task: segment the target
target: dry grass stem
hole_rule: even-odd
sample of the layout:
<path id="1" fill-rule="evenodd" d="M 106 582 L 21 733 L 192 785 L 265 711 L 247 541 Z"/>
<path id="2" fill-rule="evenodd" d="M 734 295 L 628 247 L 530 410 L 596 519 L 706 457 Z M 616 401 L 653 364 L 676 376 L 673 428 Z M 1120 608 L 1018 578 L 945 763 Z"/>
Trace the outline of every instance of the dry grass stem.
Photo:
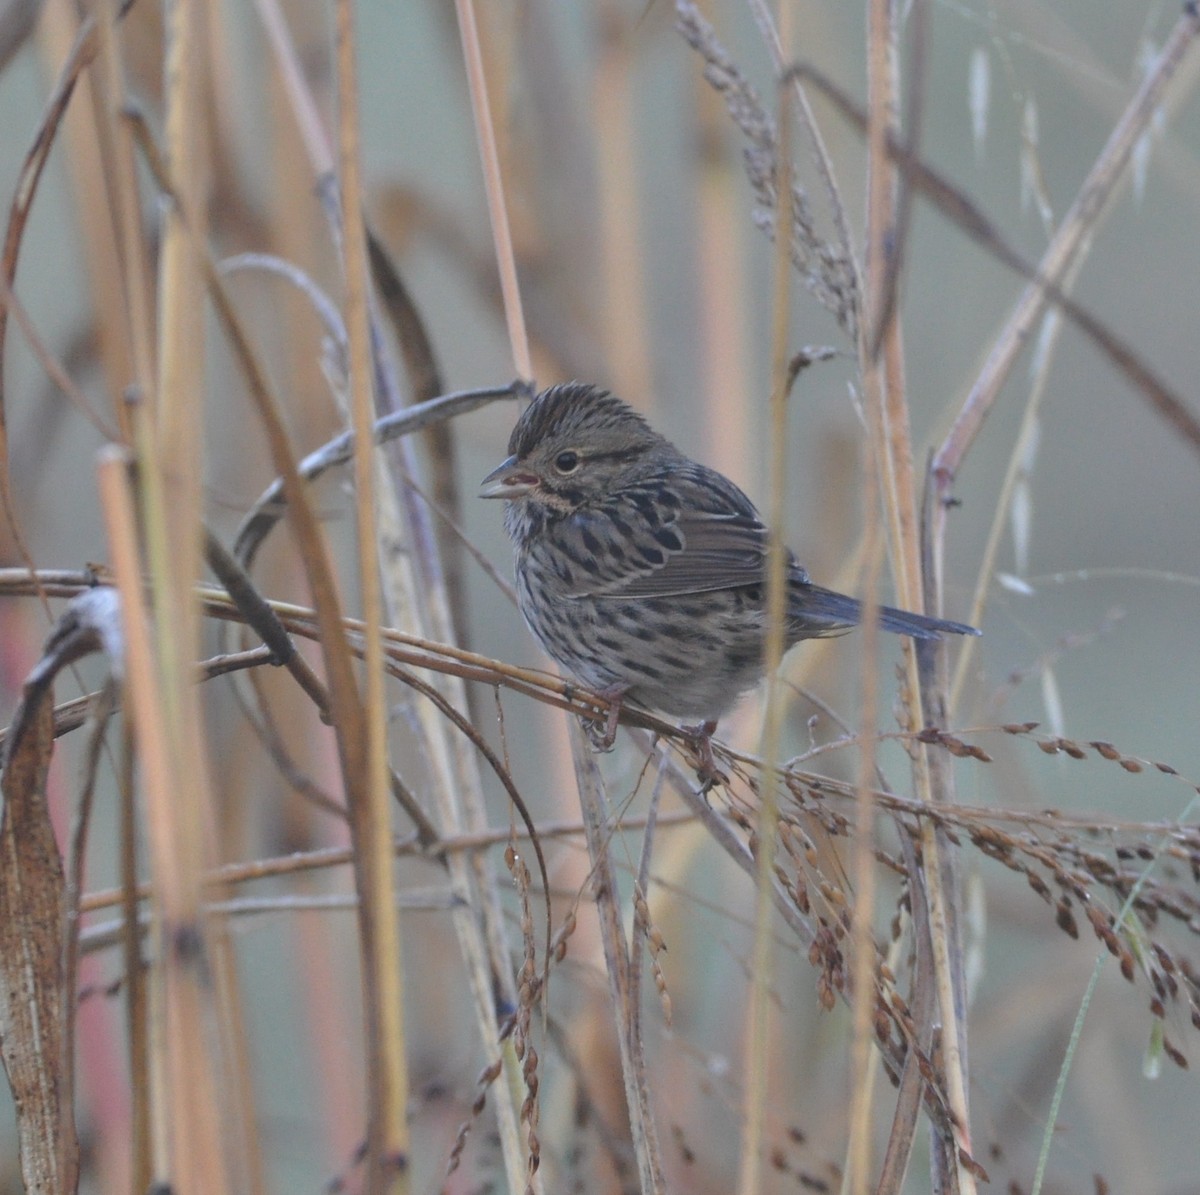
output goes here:
<path id="1" fill-rule="evenodd" d="M 463 49 L 477 140 L 483 171 L 492 234 L 500 280 L 509 341 L 518 377 L 529 382 L 534 376 L 517 273 L 503 179 L 488 94 L 473 0 L 454 0 Z"/>
<path id="2" fill-rule="evenodd" d="M 739 1195 L 756 1195 L 762 1189 L 765 1113 L 771 1090 L 770 1008 L 769 993 L 773 975 L 771 900 L 778 830 L 779 796 L 774 780 L 773 763 L 779 756 L 785 695 L 779 674 L 785 643 L 787 559 L 782 537 L 786 467 L 786 426 L 790 354 L 788 335 L 792 262 L 785 237 L 776 237 L 772 283 L 771 399 L 770 412 L 773 450 L 769 462 L 771 534 L 767 550 L 764 661 L 768 682 L 760 751 L 769 768 L 758 813 L 755 838 L 757 896 L 751 970 L 751 989 L 746 1021 L 745 1088 L 748 1100 L 742 1128 L 738 1186 Z M 784 89 L 780 85 L 778 137 L 774 167 L 782 179 L 791 179 L 790 111 Z M 794 197 L 792 186 L 777 187 L 774 228 L 791 228 Z"/>
<path id="3" fill-rule="evenodd" d="M 336 5 L 339 128 L 337 139 L 342 224 L 341 239 L 346 271 L 346 316 L 350 402 L 355 439 L 354 468 L 360 600 L 364 614 L 364 707 L 366 732 L 363 786 L 351 794 L 349 808 L 358 868 L 368 1048 L 373 1079 L 367 1133 L 366 1184 L 368 1195 L 409 1190 L 408 1088 L 403 1013 L 404 1008 L 399 923 L 393 898 L 390 795 L 382 637 L 383 607 L 377 557 L 380 540 L 376 493 L 376 466 L 371 444 L 374 410 L 368 302 L 369 280 L 365 234 L 361 218 L 362 200 L 354 5 L 344 0 Z"/>
<path id="4" fill-rule="evenodd" d="M 613 829 L 604 810 L 604 791 L 601 776 L 580 729 L 573 727 L 580 796 L 592 868 L 591 879 L 600 921 L 603 952 L 617 1024 L 622 1077 L 634 1151 L 636 1156 L 641 1191 L 649 1195 L 660 1195 L 667 1190 L 649 1086 L 643 1039 L 639 1030 L 641 1019 L 636 1009 L 642 994 L 633 987 L 630 953 L 621 922 L 618 885 L 610 854 Z"/>

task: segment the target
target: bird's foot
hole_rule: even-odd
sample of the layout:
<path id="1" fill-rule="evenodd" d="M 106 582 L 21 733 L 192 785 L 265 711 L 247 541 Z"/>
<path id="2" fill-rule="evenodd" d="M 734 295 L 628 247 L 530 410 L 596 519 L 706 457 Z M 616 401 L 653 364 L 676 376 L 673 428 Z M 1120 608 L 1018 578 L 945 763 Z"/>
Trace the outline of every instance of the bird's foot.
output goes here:
<path id="1" fill-rule="evenodd" d="M 583 719 L 583 727 L 586 735 L 593 749 L 602 752 L 610 752 L 614 746 L 619 717 L 627 686 L 613 685 L 596 691 L 597 696 L 604 698 L 610 705 L 603 719 Z"/>
<path id="2" fill-rule="evenodd" d="M 693 726 L 686 726 L 682 729 L 693 741 L 698 758 L 698 767 L 697 776 L 701 786 L 701 795 L 705 795 L 719 784 L 724 785 L 728 784 L 728 778 L 717 766 L 712 749 L 712 736 L 717 726 L 717 720 L 713 719 Z"/>

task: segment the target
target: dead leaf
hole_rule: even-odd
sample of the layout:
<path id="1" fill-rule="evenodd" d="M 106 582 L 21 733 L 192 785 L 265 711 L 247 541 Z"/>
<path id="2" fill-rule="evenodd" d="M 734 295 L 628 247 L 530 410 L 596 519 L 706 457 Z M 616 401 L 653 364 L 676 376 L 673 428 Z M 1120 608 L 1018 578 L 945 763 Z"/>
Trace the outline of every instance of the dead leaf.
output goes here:
<path id="1" fill-rule="evenodd" d="M 5 801 L 0 827 L 0 1054 L 16 1104 L 22 1173 L 26 1192 L 59 1195 L 76 1191 L 79 1161 L 67 1051 L 71 1048 L 63 959 L 66 901 L 63 863 L 49 817 L 45 786 L 53 745 L 53 697 L 49 685 L 37 685 L 25 695 L 35 708 L 26 708 L 20 721 L 25 733 L 13 738 L 0 787 Z"/>

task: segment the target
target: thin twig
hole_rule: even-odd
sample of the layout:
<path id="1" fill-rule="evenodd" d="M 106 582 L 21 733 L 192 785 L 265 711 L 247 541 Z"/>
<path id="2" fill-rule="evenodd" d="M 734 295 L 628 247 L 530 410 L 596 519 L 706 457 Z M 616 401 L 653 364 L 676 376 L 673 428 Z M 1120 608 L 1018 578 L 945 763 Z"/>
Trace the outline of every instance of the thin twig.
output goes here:
<path id="1" fill-rule="evenodd" d="M 588 749 L 582 731 L 577 723 L 571 727 L 578 748 L 574 751 L 582 810 L 584 817 L 607 976 L 617 1021 L 622 1074 L 634 1148 L 637 1157 L 641 1195 L 661 1195 L 667 1189 L 647 1082 L 648 1077 L 641 1036 L 633 1031 L 634 1021 L 633 1006 L 641 997 L 631 984 L 629 952 L 623 930 L 618 901 L 619 891 L 609 851 L 612 829 L 606 816 L 602 781 L 594 757 Z"/>

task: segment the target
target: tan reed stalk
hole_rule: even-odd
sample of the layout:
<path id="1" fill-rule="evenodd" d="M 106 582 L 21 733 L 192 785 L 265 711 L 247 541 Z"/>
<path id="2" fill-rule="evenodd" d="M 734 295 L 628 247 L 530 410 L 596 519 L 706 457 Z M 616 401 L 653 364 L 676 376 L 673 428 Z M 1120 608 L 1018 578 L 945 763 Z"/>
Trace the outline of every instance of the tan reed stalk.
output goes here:
<path id="1" fill-rule="evenodd" d="M 105 374 L 108 395 L 118 396 L 132 374 L 129 337 L 122 323 L 121 270 L 117 255 L 113 212 L 109 204 L 95 202 L 95 197 L 104 194 L 105 163 L 97 133 L 98 84 L 89 74 L 82 99 L 92 101 L 74 104 L 65 117 L 66 165 L 70 175 L 75 224 L 79 234 L 98 337 L 100 362 Z M 43 56 L 52 72 L 66 59 L 79 27 L 78 15 L 68 0 L 47 0 L 36 31 Z M 125 406 L 117 401 L 114 413 L 128 440 Z"/>
<path id="2" fill-rule="evenodd" d="M 600 256 L 604 357 L 616 392 L 645 410 L 655 402 L 645 274 L 646 249 L 642 244 L 632 72 L 638 43 L 629 26 L 636 17 L 625 13 L 617 0 L 601 0 L 593 17 L 598 45 L 591 82 L 593 123 L 597 164 L 599 238 L 603 248 Z"/>
<path id="3" fill-rule="evenodd" d="M 204 1039 L 213 1010 L 200 971 L 208 948 L 200 906 L 207 793 L 198 719 L 187 714 L 194 706 L 188 627 L 196 628 L 189 590 L 192 574 L 185 571 L 188 534 L 173 542 L 166 523 L 165 464 L 177 465 L 156 443 L 154 395 L 162 381 L 186 388 L 199 371 L 179 337 L 178 319 L 192 296 L 182 303 L 179 292 L 187 286 L 178 247 L 169 247 L 177 232 L 168 225 L 164 252 L 162 377 L 155 377 L 152 327 L 131 136 L 115 115 L 123 100 L 122 72 L 115 34 L 116 5 L 105 5 L 97 15 L 104 98 L 99 122 L 119 211 L 119 259 L 123 272 L 124 307 L 135 373 L 143 400 L 137 450 L 142 472 L 143 516 L 156 614 L 155 647 L 151 650 L 139 592 L 138 551 L 128 490 L 115 457 L 102 464 L 101 480 L 113 554 L 123 567 L 127 652 L 139 654 L 139 667 L 129 669 L 143 770 L 154 874 L 161 885 L 157 905 L 160 938 L 152 990 L 152 1068 L 162 1098 L 154 1131 L 156 1176 L 173 1182 L 180 1191 L 223 1191 L 229 1178 L 220 1141 L 215 1060 Z M 186 179 L 194 164 L 177 143 L 173 146 Z M 194 947 L 182 951 L 177 944 L 186 938 Z M 188 529 L 194 537 L 199 520 Z"/>
<path id="4" fill-rule="evenodd" d="M 149 891 L 139 892 L 137 877 L 137 817 L 135 793 L 135 742 L 131 720 L 125 719 L 121 738 L 118 783 L 120 794 L 120 888 L 115 895 L 121 906 L 122 956 L 126 978 L 126 1030 L 129 1038 L 128 1061 L 131 1093 L 130 1190 L 148 1190 L 154 1176 L 153 1134 L 157 1118 L 153 1117 L 150 1050 L 149 1003 L 138 922 L 138 901 Z"/>
<path id="5" fill-rule="evenodd" d="M 738 1182 L 738 1195 L 757 1195 L 762 1190 L 766 1107 L 771 1088 L 770 992 L 772 979 L 772 910 L 780 794 L 775 762 L 779 756 L 786 694 L 779 674 L 785 643 L 787 560 L 782 536 L 785 508 L 788 382 L 792 268 L 789 231 L 792 226 L 792 157 L 790 103 L 782 80 L 779 84 L 776 235 L 772 260 L 769 497 L 766 593 L 767 629 L 764 650 L 767 691 L 760 750 L 764 764 L 756 829 L 756 895 L 746 1039 L 745 1090 Z M 792 44 L 790 6 L 781 10 L 780 40 L 785 49 Z"/>
<path id="6" fill-rule="evenodd" d="M 170 207 L 165 215 L 159 277 L 159 374 L 157 410 L 146 412 L 157 440 L 154 462 L 142 459 L 147 497 L 151 496 L 150 468 L 161 469 L 163 542 L 150 548 L 162 552 L 168 569 L 155 591 L 155 633 L 168 707 L 178 721 L 171 738 L 188 780 L 180 813 L 187 837 L 200 856 L 191 863 L 198 880 L 216 857 L 218 815 L 214 802 L 198 690 L 192 681 L 192 662 L 199 655 L 200 621 L 192 580 L 200 573 L 204 469 L 204 280 L 197 247 L 179 208 Z M 219 1068 L 222 1153 L 230 1186 L 256 1195 L 264 1190 L 264 1179 L 237 977 L 236 959 L 228 935 L 205 920 L 203 934 L 212 981 L 212 1051 Z M 203 70 L 206 58 L 201 5 L 192 0 L 170 7 L 165 28 L 166 152 L 184 209 L 202 220 L 209 181 L 203 108 Z M 144 524 L 151 535 L 158 522 L 148 518 Z"/>
<path id="7" fill-rule="evenodd" d="M 158 950 L 152 987 L 151 1067 L 158 1072 L 159 1101 L 153 1134 L 158 1149 L 153 1163 L 157 1181 L 166 1178 L 182 1193 L 227 1191 L 226 1157 L 221 1145 L 217 1077 L 205 1038 L 212 1011 L 203 974 L 205 952 L 201 903 L 202 879 L 198 845 L 185 843 L 186 828 L 177 813 L 188 782 L 178 775 L 180 763 L 173 750 L 161 678 L 142 592 L 142 569 L 125 454 L 108 449 L 100 457 L 99 484 L 115 577 L 121 596 L 127 694 L 132 708 L 141 764 L 154 890 Z"/>
<path id="8" fill-rule="evenodd" d="M 369 1195 L 409 1190 L 408 1084 L 406 1067 L 399 921 L 394 903 L 391 849 L 391 804 L 387 750 L 387 715 L 381 630 L 383 610 L 377 556 L 379 542 L 371 429 L 374 419 L 366 247 L 363 225 L 354 8 L 351 0 L 340 0 L 337 6 L 336 35 L 339 105 L 338 156 L 346 282 L 346 318 L 352 423 L 355 431 L 354 466 L 358 558 L 365 645 L 366 780 L 363 807 L 349 809 L 357 824 L 355 842 L 365 883 L 360 895 L 374 924 L 375 944 L 364 979 L 370 1029 L 368 1069 L 372 1092 L 371 1119 L 368 1127 L 367 1188 Z"/>
<path id="9" fill-rule="evenodd" d="M 898 601 L 908 609 L 923 609 L 926 591 L 921 581 L 921 543 L 898 311 L 892 299 L 895 283 L 892 254 L 898 252 L 901 235 L 897 197 L 901 179 L 888 148 L 898 122 L 900 20 L 887 4 L 874 0 L 868 16 L 868 251 L 866 288 L 869 318 L 864 322 L 860 339 L 867 410 L 880 435 L 884 507 L 889 527 Z M 965 1027 L 958 1010 L 964 1006 L 957 912 L 957 883 L 953 860 L 943 853 L 944 840 L 931 822 L 922 822 L 923 878 L 928 904 L 939 1021 L 948 1093 L 957 1128 L 957 1143 L 969 1155 L 971 1140 L 967 1095 Z M 945 675 L 919 672 L 915 645 L 905 644 L 910 727 L 937 721 L 944 704 Z M 953 801 L 950 771 L 920 745 L 912 752 L 914 788 L 920 797 L 931 802 Z M 964 1195 L 974 1193 L 974 1176 L 955 1149 L 947 1160 Z M 916 79 L 910 85 L 919 89 L 923 81 Z M 933 601 L 940 607 L 940 591 Z"/>
<path id="10" fill-rule="evenodd" d="M 853 868 L 855 892 L 851 941 L 852 1009 L 850 1129 L 842 1189 L 844 1195 L 864 1195 L 872 1180 L 873 1017 L 876 993 L 874 821 L 875 751 L 878 711 L 878 625 L 869 612 L 877 602 L 882 547 L 881 508 L 890 522 L 896 587 L 901 607 L 912 602 L 920 565 L 916 542 L 915 507 L 899 316 L 894 307 L 887 316 L 886 281 L 896 252 L 898 174 L 886 152 L 887 137 L 897 122 L 899 83 L 897 33 L 887 5 L 874 2 L 868 6 L 867 31 L 868 104 L 867 221 L 863 285 L 863 311 L 859 322 L 860 360 L 868 444 L 865 474 L 864 519 L 863 630 L 859 727 L 862 738 L 858 758 Z M 906 644 L 904 656 L 915 681 L 913 651 Z M 919 701 L 916 686 L 910 682 L 911 701 Z"/>
<path id="11" fill-rule="evenodd" d="M 532 380 L 533 375 L 528 337 L 515 265 L 515 258 L 505 198 L 504 184 L 487 90 L 473 0 L 454 0 L 464 53 L 477 141 L 484 173 L 485 187 L 511 349 L 518 376 L 525 380 Z"/>
<path id="12" fill-rule="evenodd" d="M 364 1133 L 365 1083 L 361 1053 L 346 1036 L 346 1026 L 353 1023 L 362 994 L 352 985 L 327 983 L 325 979 L 345 964 L 338 945 L 344 928 L 318 912 L 298 914 L 291 940 L 297 959 L 298 1008 L 304 1040 L 310 1043 L 313 1072 L 321 1077 L 311 1093 L 314 1116 L 320 1129 L 327 1172 L 337 1174 L 354 1156 Z M 307 262 L 329 236 L 316 205 L 297 201 L 312 192 L 313 172 L 305 149 L 314 134 L 304 135 L 317 113 L 301 114 L 314 104 L 303 78 L 294 78 L 294 62 L 275 56 L 268 86 L 271 193 L 270 248 L 287 262 Z M 308 334 L 312 327 L 310 314 L 300 297 L 286 294 L 278 309 L 289 409 L 296 426 L 325 433 L 336 413 L 330 410 L 327 381 L 321 374 L 319 349 Z M 289 838 L 327 848 L 348 843 L 349 827 L 335 825 L 302 799 L 291 799 L 280 815 L 289 823 L 282 832 Z M 272 685 L 267 677 L 270 707 L 282 726 L 310 727 L 314 711 L 309 697 L 291 682 Z M 335 749 L 328 737 L 302 733 L 296 736 L 297 759 L 317 776 L 333 778 L 337 771 Z M 298 580 L 295 559 L 270 553 L 255 567 L 264 592 L 287 592 Z M 308 31 L 295 30 L 302 62 L 327 49 L 326 15 L 313 10 Z M 354 892 L 353 874 L 338 876 L 338 889 Z M 303 19 L 293 8 L 293 20 Z"/>
<path id="13" fill-rule="evenodd" d="M 898 172 L 886 151 L 888 137 L 897 126 L 900 83 L 897 17 L 884 4 L 871 0 L 867 20 L 867 221 L 863 279 L 864 311 L 860 324 L 860 358 L 869 443 L 867 482 L 887 521 L 897 599 L 903 608 L 921 609 L 915 497 L 899 310 L 887 311 L 886 282 L 896 253 Z M 869 854 L 873 846 L 874 733 L 877 729 L 877 630 L 869 616 L 864 627 L 872 633 L 863 643 L 862 745 L 860 749 L 854 854 L 855 895 L 853 961 L 852 1106 L 844 1194 L 862 1195 L 871 1183 L 872 1071 L 869 1036 L 875 995 L 875 955 L 873 937 L 875 874 Z M 880 531 L 878 511 L 867 510 L 864 544 L 867 607 L 878 601 Z M 910 722 L 921 725 L 920 699 L 913 648 L 906 642 L 904 647 Z"/>
<path id="14" fill-rule="evenodd" d="M 861 596 L 865 611 L 862 628 L 858 724 L 861 741 L 858 752 L 852 872 L 854 884 L 850 946 L 852 1015 L 849 1118 L 842 1195 L 866 1195 L 872 1179 L 873 1016 L 876 996 L 874 814 L 875 751 L 879 696 L 878 657 L 879 628 L 869 611 L 877 605 L 882 562 L 881 503 L 889 486 L 881 479 L 890 458 L 886 441 L 885 388 L 903 386 L 903 378 L 890 377 L 877 354 L 864 354 L 862 377 L 864 405 L 868 414 L 863 497 L 863 555 L 866 563 L 861 576 Z M 885 158 L 869 151 L 864 310 L 860 317 L 860 338 L 867 344 L 883 330 L 877 325 L 883 302 L 880 291 L 887 264 L 886 240 L 893 229 L 895 173 Z M 873 137 L 885 136 L 895 119 L 896 67 L 887 30 L 881 40 L 877 22 L 887 19 L 883 6 L 875 3 L 868 10 L 869 104 L 874 119 L 868 129 Z M 898 315 L 884 334 L 889 350 L 897 335 Z"/>
<path id="15" fill-rule="evenodd" d="M 92 72 L 96 93 L 96 124 L 102 164 L 108 172 L 108 193 L 115 195 L 117 210 L 114 217 L 121 287 L 120 310 L 125 313 L 123 332 L 130 346 L 131 367 L 128 376 L 133 378 L 141 397 L 149 400 L 155 379 L 154 369 L 152 303 L 149 291 L 149 275 L 142 235 L 142 212 L 135 184 L 136 174 L 132 137 L 116 118 L 125 98 L 121 64 L 116 42 L 117 0 L 105 0 L 97 9 L 95 31 L 99 48 L 100 70 Z"/>

